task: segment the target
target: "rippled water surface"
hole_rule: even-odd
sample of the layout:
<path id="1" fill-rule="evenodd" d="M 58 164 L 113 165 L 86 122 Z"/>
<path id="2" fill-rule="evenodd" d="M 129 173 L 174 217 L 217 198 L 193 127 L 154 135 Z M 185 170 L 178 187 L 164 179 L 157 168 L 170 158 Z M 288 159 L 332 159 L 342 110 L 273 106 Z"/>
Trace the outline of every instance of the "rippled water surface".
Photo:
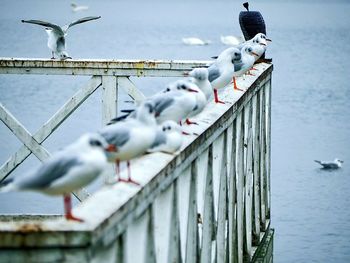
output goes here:
<path id="1" fill-rule="evenodd" d="M 272 111 L 272 225 L 275 229 L 274 262 L 350 262 L 350 131 L 350 86 L 349 82 L 350 56 L 350 3 L 346 1 L 251 1 L 252 9 L 261 10 L 267 24 L 268 35 L 273 41 L 266 56 L 272 57 L 274 61 Z M 242 10 L 240 1 L 143 1 L 139 0 L 121 1 L 80 1 L 91 7 L 87 12 L 74 14 L 69 9 L 70 1 L 33 1 L 1 0 L 0 5 L 0 57 L 49 57 L 50 53 L 46 46 L 46 33 L 38 26 L 20 23 L 20 19 L 39 19 L 52 21 L 61 25 L 85 15 L 101 15 L 102 19 L 71 28 L 67 39 L 69 54 L 75 58 L 162 59 L 207 59 L 225 48 L 219 41 L 220 35 L 239 35 L 238 14 Z M 87 77 L 0 75 L 0 100 L 33 134 L 75 92 L 87 81 Z M 83 132 L 97 129 L 101 124 L 100 95 L 98 91 L 78 109 L 44 144 L 51 152 L 74 140 Z M 57 213 L 62 211 L 62 198 L 53 198 L 34 193 L 12 193 L 0 196 L 0 213 Z M 0 127 L 0 161 L 4 162 L 21 145 L 1 122 Z M 328 172 L 319 169 L 313 159 L 334 159 L 336 156 L 345 160 L 344 167 L 338 171 Z M 167 82 L 163 79 L 134 79 L 138 86 L 147 94 L 152 94 Z M 212 44 L 201 47 L 184 46 L 181 42 L 181 37 L 195 36 L 211 40 Z M 29 157 L 25 164 L 14 172 L 14 176 L 28 172 L 39 163 L 34 157 Z M 122 101 L 126 98 L 124 94 L 120 94 Z"/>

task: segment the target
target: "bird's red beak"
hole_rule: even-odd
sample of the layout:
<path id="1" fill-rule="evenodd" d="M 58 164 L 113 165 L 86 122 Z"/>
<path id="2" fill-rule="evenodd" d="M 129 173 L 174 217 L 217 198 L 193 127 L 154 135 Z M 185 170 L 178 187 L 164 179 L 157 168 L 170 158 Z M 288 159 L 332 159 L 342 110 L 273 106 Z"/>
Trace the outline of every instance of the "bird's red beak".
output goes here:
<path id="1" fill-rule="evenodd" d="M 265 46 L 267 45 L 263 43 L 259 43 L 261 44 L 260 45 Z"/>
<path id="2" fill-rule="evenodd" d="M 194 89 L 188 89 L 189 92 L 193 92 L 198 93 L 198 91 Z"/>
<path id="3" fill-rule="evenodd" d="M 109 144 L 105 150 L 108 152 L 116 152 L 117 151 L 117 147 L 115 145 L 111 144 Z"/>
<path id="4" fill-rule="evenodd" d="M 272 42 L 272 40 L 270 39 L 266 39 L 266 41 Z"/>
<path id="5" fill-rule="evenodd" d="M 253 52 L 251 52 L 252 54 L 258 57 L 260 56 L 256 53 L 254 52 Z"/>
<path id="6" fill-rule="evenodd" d="M 190 135 L 190 134 L 184 131 L 182 131 L 182 134 L 185 135 Z"/>

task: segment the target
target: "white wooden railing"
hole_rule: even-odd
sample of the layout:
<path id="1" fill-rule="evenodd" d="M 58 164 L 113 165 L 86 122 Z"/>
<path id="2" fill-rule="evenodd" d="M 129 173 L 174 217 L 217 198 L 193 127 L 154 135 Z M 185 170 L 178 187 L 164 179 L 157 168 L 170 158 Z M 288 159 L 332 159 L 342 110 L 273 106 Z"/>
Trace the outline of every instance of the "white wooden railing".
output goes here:
<path id="1" fill-rule="evenodd" d="M 60 217 L 47 217 L 30 216 L 25 220 L 20 217 L 6 216 L 0 217 L 0 260 L 31 262 L 160 262 L 247 262 L 255 260 L 259 251 L 270 230 L 270 151 L 271 115 L 271 79 L 272 65 L 262 63 L 257 65 L 256 76 L 248 76 L 237 83 L 249 89 L 244 93 L 233 91 L 233 87 L 227 87 L 219 96 L 228 103 L 221 105 L 211 102 L 195 120 L 201 124 L 190 128 L 199 136 L 188 136 L 180 152 L 175 155 L 155 153 L 144 156 L 132 162 L 132 177 L 141 183 L 141 187 L 121 183 L 111 186 L 105 186 L 74 209 L 74 213 L 85 220 L 84 224 L 69 222 Z M 142 94 L 130 83 L 129 76 L 181 76 L 183 71 L 207 62 L 137 61 L 58 61 L 20 60 L 2 59 L 0 63 L 0 73 L 35 74 L 91 74 L 94 88 L 104 86 L 103 93 L 106 121 L 116 112 L 115 87 L 122 87 L 136 99 L 142 99 Z M 30 136 L 39 146 L 45 136 L 39 135 Z M 31 144 L 24 143 L 28 149 L 36 153 Z M 69 114 L 55 121 L 61 123 Z M 82 100 L 70 109 L 82 104 Z"/>

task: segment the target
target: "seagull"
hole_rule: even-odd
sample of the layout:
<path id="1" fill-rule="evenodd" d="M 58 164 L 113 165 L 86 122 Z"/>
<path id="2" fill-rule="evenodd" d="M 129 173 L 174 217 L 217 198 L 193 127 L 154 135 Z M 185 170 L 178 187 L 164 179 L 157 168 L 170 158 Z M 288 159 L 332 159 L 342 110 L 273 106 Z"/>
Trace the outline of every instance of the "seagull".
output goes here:
<path id="1" fill-rule="evenodd" d="M 154 103 L 156 112 L 156 117 L 157 123 L 163 123 L 164 121 L 171 120 L 179 122 L 180 126 L 183 120 L 190 116 L 188 115 L 195 116 L 191 114 L 198 109 L 200 101 L 199 97 L 205 100 L 205 96 L 203 92 L 193 83 L 189 81 L 185 80 L 179 80 L 169 84 L 167 88 L 162 92 L 153 96 L 148 99 Z M 190 121 L 186 121 L 188 125 L 191 124 Z"/>
<path id="2" fill-rule="evenodd" d="M 272 42 L 272 40 L 266 37 L 266 35 L 262 33 L 257 33 L 253 38 L 238 45 L 238 48 L 241 49 L 246 45 L 248 44 L 250 45 L 254 45 L 254 50 L 257 55 L 255 58 L 255 62 L 256 61 L 265 53 L 267 46 L 267 42 Z"/>
<path id="3" fill-rule="evenodd" d="M 86 134 L 81 137 L 74 143 L 68 146 L 55 154 L 42 164 L 34 173 L 21 177 L 17 177 L 10 182 L 0 190 L 3 192 L 18 190 L 27 191 L 36 191 L 51 195 L 64 195 L 65 219 L 82 222 L 83 220 L 76 217 L 72 214 L 71 192 L 81 188 L 95 180 L 105 169 L 107 165 L 106 151 L 111 150 L 106 141 L 100 135 L 94 134 Z"/>
<path id="4" fill-rule="evenodd" d="M 231 48 L 226 49 L 222 52 L 220 54 L 214 62 L 209 66 L 208 71 L 209 75 L 208 78 L 213 88 L 214 92 L 214 97 L 215 103 L 220 103 L 224 104 L 224 102 L 219 100 L 217 90 L 218 89 L 225 87 L 230 83 L 233 77 L 235 70 L 235 64 L 240 63 L 241 61 L 241 52 L 238 48 L 234 47 L 229 47 Z"/>
<path id="5" fill-rule="evenodd" d="M 82 5 L 78 5 L 75 3 L 71 3 L 71 8 L 73 12 L 85 11 L 89 9 L 89 7 L 87 6 Z"/>
<path id="6" fill-rule="evenodd" d="M 142 155 L 149 149 L 155 140 L 157 127 L 155 117 L 154 105 L 150 102 L 145 101 L 135 111 L 135 117 L 126 119 L 106 126 L 99 131 L 99 133 L 109 144 L 114 146 L 114 150 L 107 153 L 108 162 L 116 162 L 116 172 L 118 177 L 118 181 L 139 185 L 138 183 L 131 179 L 130 164 L 130 160 Z M 119 167 L 120 161 L 127 161 L 128 175 L 128 179 L 126 180 L 119 177 Z"/>
<path id="7" fill-rule="evenodd" d="M 188 135 L 188 133 L 182 131 L 181 127 L 175 122 L 171 120 L 169 120 L 162 123 L 162 124 L 158 126 L 155 140 L 151 146 L 148 150 L 148 152 L 163 152 L 171 154 L 174 153 L 179 150 L 181 146 L 183 141 L 183 137 L 182 134 Z"/>
<path id="8" fill-rule="evenodd" d="M 44 26 L 46 31 L 48 35 L 48 46 L 52 53 L 51 59 L 55 59 L 55 54 L 62 60 L 71 59 L 66 50 L 65 37 L 67 34 L 67 30 L 71 27 L 75 25 L 83 23 L 88 21 L 95 20 L 101 18 L 101 16 L 88 16 L 90 17 L 85 17 L 72 22 L 62 27 L 52 23 L 39 20 L 20 20 L 24 23 L 29 23 Z"/>
<path id="9" fill-rule="evenodd" d="M 337 158 L 333 161 L 325 161 L 313 160 L 318 163 L 322 166 L 322 169 L 337 169 L 342 167 L 342 163 L 345 162 Z"/>
<path id="10" fill-rule="evenodd" d="M 225 36 L 220 36 L 220 39 L 223 44 L 232 46 L 236 46 L 243 42 L 243 38 L 242 37 L 238 37 L 229 35 Z"/>
<path id="11" fill-rule="evenodd" d="M 199 91 L 196 95 L 197 105 L 196 109 L 191 112 L 188 117 L 192 117 L 195 116 L 201 112 L 207 104 L 207 103 L 213 92 L 212 86 L 211 85 L 208 79 L 209 74 L 207 68 L 196 68 L 189 72 L 190 73 L 184 72 L 185 77 L 186 75 L 190 77 L 189 81 L 194 83 L 199 89 Z M 197 124 L 197 123 L 190 121 L 187 117 L 186 122 L 188 124 Z"/>
<path id="12" fill-rule="evenodd" d="M 187 38 L 182 38 L 182 42 L 187 45 L 207 45 L 211 43 L 211 41 L 209 40 L 203 40 L 199 38 L 195 37 L 189 37 Z"/>
<path id="13" fill-rule="evenodd" d="M 254 52 L 254 48 L 256 45 L 254 46 L 249 44 L 245 44 L 247 45 L 244 45 L 241 51 L 242 57 L 240 62 L 235 64 L 234 66 L 235 70 L 233 74 L 233 79 L 234 89 L 238 90 L 243 91 L 242 89 L 238 88 L 236 81 L 236 77 L 240 77 L 241 76 L 247 72 L 253 67 L 255 60 L 254 56 L 256 57 L 260 56 L 258 54 Z"/>

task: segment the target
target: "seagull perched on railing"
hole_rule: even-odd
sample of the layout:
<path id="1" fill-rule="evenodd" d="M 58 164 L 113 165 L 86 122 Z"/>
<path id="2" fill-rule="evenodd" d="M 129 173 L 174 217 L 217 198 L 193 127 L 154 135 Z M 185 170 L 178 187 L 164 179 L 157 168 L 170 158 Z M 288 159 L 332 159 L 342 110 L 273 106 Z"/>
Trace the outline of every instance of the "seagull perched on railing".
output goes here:
<path id="1" fill-rule="evenodd" d="M 262 33 L 258 33 L 251 39 L 240 44 L 238 47 L 241 49 L 247 44 L 252 45 L 254 45 L 254 50 L 257 55 L 255 58 L 255 62 L 256 61 L 265 53 L 267 46 L 267 42 L 272 42 L 272 40 L 266 37 L 266 35 Z"/>
<path id="2" fill-rule="evenodd" d="M 318 163 L 322 166 L 323 169 L 337 169 L 342 167 L 342 163 L 345 162 L 337 158 L 333 161 L 325 161 L 313 160 Z"/>
<path id="3" fill-rule="evenodd" d="M 104 171 L 107 165 L 106 151 L 110 150 L 109 146 L 105 140 L 98 134 L 85 134 L 76 142 L 58 152 L 46 161 L 33 173 L 27 176 L 17 177 L 9 182 L 4 187 L 0 189 L 3 192 L 19 190 L 26 191 L 36 191 L 51 195 L 64 195 L 65 218 L 69 220 L 84 221 L 72 215 L 71 192 L 80 189 L 94 180 Z"/>
<path id="4" fill-rule="evenodd" d="M 207 103 L 209 99 L 213 93 L 213 90 L 211 85 L 208 79 L 209 75 L 208 70 L 207 68 L 196 68 L 191 71 L 187 73 L 187 72 L 183 75 L 187 76 L 185 75 L 190 76 L 189 81 L 193 82 L 199 89 L 202 92 L 198 92 L 194 95 L 196 96 L 197 104 L 196 109 L 191 112 L 186 120 L 187 125 L 188 124 L 196 124 L 196 123 L 189 120 L 189 118 L 195 116 L 201 112 L 207 104 Z"/>
<path id="5" fill-rule="evenodd" d="M 241 76 L 250 70 L 253 66 L 255 61 L 255 57 L 256 57 L 260 56 L 256 53 L 254 48 L 258 46 L 256 45 L 245 44 L 242 48 L 241 51 L 242 56 L 241 61 L 237 63 L 234 65 L 235 69 L 234 73 L 233 74 L 233 79 L 234 89 L 238 90 L 243 91 L 242 89 L 238 88 L 236 81 L 236 77 L 240 77 Z"/>
<path id="6" fill-rule="evenodd" d="M 135 111 L 135 117 L 126 119 L 106 126 L 99 131 L 99 134 L 101 134 L 109 144 L 114 146 L 114 150 L 107 153 L 108 162 L 116 162 L 116 170 L 118 181 L 121 181 L 138 185 L 138 183 L 131 179 L 130 160 L 144 154 L 151 146 L 155 140 L 157 127 L 155 117 L 155 112 L 154 105 L 150 102 L 145 101 Z M 120 161 L 127 161 L 128 175 L 128 180 L 120 178 L 120 172 L 119 167 Z"/>
<path id="7" fill-rule="evenodd" d="M 44 26 L 46 31 L 48 35 L 48 46 L 52 53 L 51 59 L 55 59 L 55 54 L 61 59 L 63 60 L 71 58 L 68 54 L 66 50 L 65 37 L 67 34 L 67 30 L 71 27 L 75 25 L 83 23 L 101 18 L 101 16 L 88 16 L 90 17 L 85 17 L 72 22 L 62 27 L 52 23 L 39 20 L 20 20 L 24 23 L 29 23 Z"/>
<path id="8" fill-rule="evenodd" d="M 148 150 L 148 152 L 163 152 L 171 154 L 174 153 L 179 150 L 182 144 L 183 140 L 183 134 L 187 135 L 189 134 L 183 131 L 182 130 L 181 126 L 179 125 L 175 122 L 171 120 L 169 120 L 162 123 L 162 124 L 158 126 L 155 140 L 151 146 Z"/>
<path id="9" fill-rule="evenodd" d="M 214 99 L 216 103 L 225 103 L 219 100 L 217 90 L 218 89 L 225 87 L 232 81 L 233 75 L 235 71 L 235 64 L 241 62 L 241 52 L 238 48 L 234 47 L 229 48 L 224 50 L 209 67 L 208 70 L 209 75 L 208 78 L 213 88 L 214 92 Z"/>

